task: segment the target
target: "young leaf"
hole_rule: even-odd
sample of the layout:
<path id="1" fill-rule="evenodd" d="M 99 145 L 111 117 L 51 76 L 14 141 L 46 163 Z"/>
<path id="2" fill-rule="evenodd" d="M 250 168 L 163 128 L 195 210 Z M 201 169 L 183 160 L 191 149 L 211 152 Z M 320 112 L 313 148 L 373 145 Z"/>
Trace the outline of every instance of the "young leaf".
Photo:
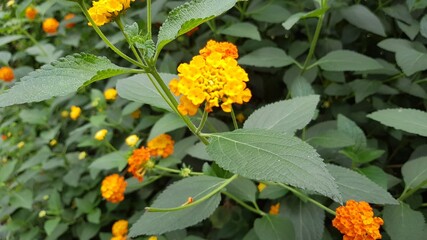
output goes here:
<path id="1" fill-rule="evenodd" d="M 50 64 L 45 65 L 38 70 L 23 78 L 5 93 L 0 95 L 0 107 L 10 106 L 10 105 L 42 101 L 57 96 L 63 96 L 74 92 L 87 81 L 93 78 L 102 79 L 113 76 L 111 73 L 104 75 L 103 70 L 116 70 L 115 75 L 130 71 L 135 71 L 132 69 L 127 69 L 114 65 L 106 57 L 99 57 L 89 54 L 81 53 L 68 56 Z"/>
<path id="2" fill-rule="evenodd" d="M 422 111 L 414 109 L 405 109 L 399 108 L 401 109 L 392 109 L 380 110 L 372 113 L 368 115 L 368 117 L 375 120 L 380 122 L 385 125 L 391 127 L 411 133 L 417 134 L 422 136 L 427 137 L 427 112 Z"/>
<path id="3" fill-rule="evenodd" d="M 282 67 L 287 66 L 295 62 L 295 60 L 288 56 L 282 49 L 273 47 L 263 47 L 252 52 L 240 58 L 238 62 L 242 65 L 246 65 L 258 67 Z"/>
<path id="4" fill-rule="evenodd" d="M 189 2 L 187 2 L 180 6 L 174 9 L 169 13 L 167 18 L 161 27 L 158 36 L 157 47 L 157 55 L 164 46 L 179 36 L 191 30 L 201 24 L 227 11 L 235 5 L 236 0 L 222 0 L 219 5 L 218 2 L 209 0 L 192 0 Z"/>
<path id="5" fill-rule="evenodd" d="M 317 61 L 315 64 L 320 66 L 323 70 L 330 71 L 359 71 L 376 70 L 384 67 L 374 59 L 366 56 L 359 53 L 347 50 L 337 50 L 329 53 Z"/>
<path id="6" fill-rule="evenodd" d="M 295 232 L 295 240 L 317 240 L 322 238 L 324 227 L 325 212 L 320 208 L 309 202 L 304 202 L 297 198 L 293 197 L 286 201 L 285 207 L 284 214 L 293 224 Z"/>
<path id="7" fill-rule="evenodd" d="M 220 31 L 219 32 L 226 35 L 238 37 L 245 38 L 253 39 L 259 41 L 261 40 L 261 37 L 257 27 L 253 24 L 245 22 L 241 22 L 230 25 L 229 27 L 228 27 Z"/>
<path id="8" fill-rule="evenodd" d="M 364 201 L 377 204 L 398 204 L 398 201 L 393 198 L 387 191 L 376 184 L 370 180 L 366 177 L 358 173 L 346 168 L 330 164 L 327 164 L 327 168 L 334 178 L 335 178 L 338 185 L 344 201 L 351 199 L 358 201 Z"/>
<path id="9" fill-rule="evenodd" d="M 170 111 L 172 111 L 169 106 L 162 97 L 157 91 L 146 74 L 139 74 L 127 78 L 121 79 L 117 82 L 116 87 L 119 95 L 123 98 L 140 103 L 148 104 L 152 106 L 164 109 Z M 160 74 L 166 85 L 174 78 L 177 78 L 177 76 L 172 74 Z"/>
<path id="10" fill-rule="evenodd" d="M 386 35 L 384 27 L 378 17 L 373 13 L 366 7 L 357 3 L 356 5 L 341 9 L 341 13 L 344 18 L 349 22 L 354 25 L 360 28 L 379 35 L 385 37 Z"/>
<path id="11" fill-rule="evenodd" d="M 164 212 L 146 212 L 141 216 L 137 222 L 133 224 L 130 230 L 129 237 L 135 237 L 141 235 L 159 235 L 171 231 L 188 227 L 193 225 L 205 219 L 211 215 L 220 203 L 220 194 L 216 194 L 207 200 L 197 205 L 176 211 Z M 187 202 L 188 198 L 191 197 L 196 201 L 208 194 L 225 181 L 224 179 L 207 176 L 200 176 L 196 177 L 191 177 L 178 181 L 166 188 L 166 190 L 160 194 L 150 207 L 157 208 L 165 208 L 178 207 Z"/>
<path id="12" fill-rule="evenodd" d="M 243 128 L 250 129 L 258 128 L 263 129 L 269 129 L 286 133 L 293 133 L 297 130 L 304 128 L 312 119 L 315 113 L 316 107 L 319 101 L 319 95 L 309 95 L 311 96 L 299 97 L 288 100 L 284 100 L 270 104 L 258 109 L 248 117 Z"/>
<path id="13" fill-rule="evenodd" d="M 409 206 L 404 203 L 400 203 L 400 205 L 394 206 L 385 206 L 383 212 L 384 228 L 392 240 L 413 239 L 424 239 L 425 236 L 423 228 L 425 228 L 425 220 L 422 213 L 417 211 L 412 210 Z"/>
<path id="14" fill-rule="evenodd" d="M 267 215 L 259 219 L 256 219 L 254 223 L 254 229 L 259 239 L 278 240 L 295 240 L 295 234 L 294 229 L 292 223 L 289 219 L 278 216 L 271 215 Z"/>
<path id="15" fill-rule="evenodd" d="M 415 188 L 427 180 L 427 157 L 421 157 L 416 159 L 408 161 L 402 166 L 402 174 L 406 185 L 405 188 L 408 189 Z M 427 184 L 424 184 L 423 188 L 427 188 Z"/>
<path id="16" fill-rule="evenodd" d="M 151 129 L 148 139 L 149 140 L 156 137 L 161 134 L 164 133 L 177 129 L 181 128 L 185 126 L 185 124 L 179 116 L 174 113 L 167 113 L 157 121 Z"/>
<path id="17" fill-rule="evenodd" d="M 313 191 L 329 197 L 341 203 L 341 197 L 334 179 L 326 169 L 322 160 L 314 149 L 309 145 L 295 137 L 269 130 L 253 129 L 240 129 L 232 132 L 211 134 L 211 142 L 207 147 L 208 154 L 213 158 L 216 163 L 224 169 L 248 178 L 257 180 L 274 181 L 289 184 L 296 187 Z"/>

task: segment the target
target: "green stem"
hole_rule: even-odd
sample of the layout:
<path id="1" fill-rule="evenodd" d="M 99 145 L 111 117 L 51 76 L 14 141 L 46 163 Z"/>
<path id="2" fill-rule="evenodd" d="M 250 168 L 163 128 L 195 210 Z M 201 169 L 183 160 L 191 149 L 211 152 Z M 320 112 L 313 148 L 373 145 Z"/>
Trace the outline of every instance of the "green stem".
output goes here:
<path id="1" fill-rule="evenodd" d="M 199 134 L 200 132 L 204 127 L 208 116 L 208 112 L 205 110 L 204 109 L 201 119 L 201 121 L 198 128 L 197 127 L 196 133 Z"/>
<path id="2" fill-rule="evenodd" d="M 327 207 L 315 200 L 293 188 L 282 183 L 279 183 L 277 184 L 287 189 L 302 199 L 308 201 L 312 203 L 329 213 L 333 215 L 336 215 L 335 211 Z"/>
<path id="3" fill-rule="evenodd" d="M 234 110 L 232 106 L 231 107 L 231 115 L 233 123 L 235 129 L 238 129 L 239 128 L 237 122 Z"/>
<path id="4" fill-rule="evenodd" d="M 181 174 L 181 171 L 177 169 L 174 169 L 161 166 L 157 165 L 155 165 L 154 168 L 160 170 L 173 173 Z M 188 174 L 196 176 L 204 175 L 204 173 L 200 172 L 191 172 Z"/>
<path id="5" fill-rule="evenodd" d="M 194 201 L 194 202 L 177 207 L 169 208 L 156 208 L 146 207 L 145 209 L 149 212 L 164 212 L 177 211 L 191 207 L 199 204 L 207 200 L 219 192 L 229 184 L 235 179 L 239 176 L 236 174 L 226 180 L 219 186 L 211 192 L 198 200 Z"/>
<path id="6" fill-rule="evenodd" d="M 427 180 L 424 181 L 414 188 L 412 189 L 406 189 L 406 187 L 402 194 L 398 199 L 399 201 L 403 201 L 407 198 L 426 185 L 427 185 Z"/>
<path id="7" fill-rule="evenodd" d="M 317 43 L 321 30 L 323 24 L 324 16 L 325 13 L 323 13 L 323 14 L 319 16 L 319 20 L 318 20 L 314 36 L 310 46 L 309 52 L 305 61 L 303 67 L 301 71 L 301 75 L 303 73 L 308 69 L 309 65 L 310 62 L 314 54 Z M 321 7 L 324 7 L 323 2 L 322 0 L 322 4 Z"/>
<path id="8" fill-rule="evenodd" d="M 147 34 L 150 40 L 152 38 L 152 34 L 151 30 L 152 26 L 151 5 L 151 0 L 147 0 L 147 22 L 146 20 L 147 24 Z"/>
<path id="9" fill-rule="evenodd" d="M 140 56 L 134 46 L 130 41 L 130 40 L 126 34 L 125 35 L 124 28 L 123 23 L 122 23 L 120 15 L 116 18 L 115 22 L 117 23 L 117 24 L 122 33 L 129 45 L 134 55 L 138 61 L 139 63 L 143 64 L 143 62 Z"/>
<path id="10" fill-rule="evenodd" d="M 24 29 L 21 29 L 21 32 L 29 38 L 40 50 L 45 56 L 48 56 L 47 52 L 45 50 L 34 37 L 30 34 Z"/>
<path id="11" fill-rule="evenodd" d="M 109 147 L 113 152 L 116 152 L 117 150 L 110 142 L 106 141 L 104 141 L 105 145 Z"/>
<path id="12" fill-rule="evenodd" d="M 93 19 L 91 17 L 86 8 L 84 1 L 79 1 L 79 5 L 83 13 L 90 23 L 95 31 L 108 47 L 121 57 L 131 63 L 143 69 L 147 67 L 131 58 L 121 51 L 110 42 L 100 29 L 95 23 Z"/>
<path id="13" fill-rule="evenodd" d="M 249 210 L 249 211 L 253 212 L 262 216 L 266 215 L 266 213 L 260 210 L 253 207 L 252 207 L 236 197 L 230 193 L 224 191 L 221 193 L 232 199 L 243 207 Z"/>

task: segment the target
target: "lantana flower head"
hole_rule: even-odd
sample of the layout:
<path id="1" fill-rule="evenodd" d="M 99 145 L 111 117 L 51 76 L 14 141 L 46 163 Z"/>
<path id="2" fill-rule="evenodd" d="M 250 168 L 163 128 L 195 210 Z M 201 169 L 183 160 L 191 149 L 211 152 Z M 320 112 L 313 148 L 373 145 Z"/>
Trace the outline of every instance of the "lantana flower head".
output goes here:
<path id="1" fill-rule="evenodd" d="M 199 55 L 193 57 L 189 64 L 183 63 L 178 67 L 179 79 L 173 79 L 169 85 L 172 92 L 177 96 L 181 95 L 180 102 L 177 109 L 184 115 L 195 115 L 200 105 L 204 103 L 205 110 L 210 113 L 213 107 L 221 107 L 224 112 L 231 112 L 231 107 L 233 103 L 242 104 L 249 101 L 252 95 L 250 90 L 246 87 L 246 83 L 249 79 L 247 74 L 244 69 L 239 66 L 236 59 L 238 55 L 236 46 L 231 43 L 225 42 L 216 42 L 210 39 L 206 47 L 201 50 Z"/>
<path id="2" fill-rule="evenodd" d="M 67 13 L 69 14 L 65 15 L 64 20 L 67 21 L 72 19 L 75 18 L 75 14 L 71 13 Z M 72 28 L 76 25 L 75 24 L 74 22 L 70 22 L 66 24 L 65 27 L 68 28 Z"/>
<path id="3" fill-rule="evenodd" d="M 52 34 L 56 33 L 59 26 L 59 22 L 54 18 L 47 18 L 47 19 L 43 21 L 42 27 L 45 33 Z"/>
<path id="4" fill-rule="evenodd" d="M 124 178 L 125 177 L 118 175 L 120 174 L 111 174 L 103 179 L 101 189 L 102 197 L 108 201 L 113 203 L 117 203 L 123 201 L 124 199 L 124 193 L 126 189 L 127 183 Z"/>
<path id="5" fill-rule="evenodd" d="M 130 6 L 130 2 L 134 2 L 134 0 L 99 0 L 97 1 L 93 1 L 93 6 L 88 10 L 89 14 L 94 21 L 97 26 L 101 26 L 107 23 L 108 23 L 114 18 L 118 16 L 120 12 L 125 10 L 129 8 Z M 91 25 L 90 22 L 89 25 Z"/>
<path id="6" fill-rule="evenodd" d="M 115 222 L 112 227 L 112 235 L 115 237 L 123 237 L 123 239 L 127 239 L 126 238 L 128 231 L 128 221 L 126 220 L 119 220 Z"/>
<path id="7" fill-rule="evenodd" d="M 342 240 L 372 240 L 381 239 L 382 237 L 379 231 L 380 226 L 384 223 L 383 219 L 378 217 L 374 217 L 373 211 L 371 207 L 368 203 L 363 201 L 359 202 L 352 200 L 348 200 L 345 206 L 338 207 L 336 210 L 336 216 L 332 222 L 333 226 L 339 230 L 344 235 Z"/>
<path id="8" fill-rule="evenodd" d="M 128 168 L 128 172 L 130 173 L 141 182 L 142 181 L 146 171 L 145 166 L 148 161 L 149 163 L 150 157 L 150 150 L 144 147 L 141 147 L 141 148 L 133 150 L 132 154 L 128 159 L 128 163 L 129 167 Z"/>
<path id="9" fill-rule="evenodd" d="M 154 138 L 147 143 L 147 147 L 149 150 L 151 155 L 154 156 L 159 156 L 163 158 L 165 158 L 173 154 L 174 150 L 174 143 L 175 143 L 171 136 L 167 134 L 162 134 Z"/>
<path id="10" fill-rule="evenodd" d="M 26 18 L 30 20 L 34 20 L 38 13 L 37 9 L 33 8 L 35 7 L 30 6 L 25 9 L 25 14 Z"/>
<path id="11" fill-rule="evenodd" d="M 10 82 L 15 78 L 14 73 L 12 69 L 13 68 L 7 67 L 9 66 L 4 66 L 0 68 L 0 79 L 6 82 Z"/>
<path id="12" fill-rule="evenodd" d="M 97 131 L 94 137 L 94 139 L 99 140 L 97 141 L 101 141 L 104 140 L 108 132 L 108 130 L 106 129 L 102 129 L 98 131 Z"/>

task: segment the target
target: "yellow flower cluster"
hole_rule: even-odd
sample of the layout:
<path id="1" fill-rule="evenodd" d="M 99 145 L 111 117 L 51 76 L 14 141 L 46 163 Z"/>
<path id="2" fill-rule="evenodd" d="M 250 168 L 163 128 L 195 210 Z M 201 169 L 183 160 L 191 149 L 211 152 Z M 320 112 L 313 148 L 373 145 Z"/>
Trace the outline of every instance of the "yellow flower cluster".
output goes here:
<path id="1" fill-rule="evenodd" d="M 134 2 L 134 0 L 99 0 L 97 1 L 93 1 L 93 5 L 88 11 L 91 17 L 94 21 L 97 26 L 101 26 L 105 24 L 110 22 L 113 18 L 117 17 L 120 12 L 125 10 L 129 8 L 130 6 L 130 1 Z"/>
<path id="2" fill-rule="evenodd" d="M 117 97 L 117 90 L 113 88 L 108 88 L 110 89 L 106 89 L 104 92 L 104 96 L 106 100 L 114 101 Z"/>
<path id="3" fill-rule="evenodd" d="M 239 66 L 236 59 L 238 55 L 236 46 L 227 42 L 218 42 L 210 40 L 204 48 L 199 51 L 200 55 L 194 56 L 189 64 L 183 63 L 178 67 L 179 79 L 173 79 L 169 85 L 172 92 L 177 96 L 182 95 L 177 109 L 184 115 L 194 115 L 201 104 L 205 102 L 205 110 L 211 112 L 213 107 L 221 107 L 224 112 L 231 112 L 231 107 L 233 103 L 241 104 L 250 100 L 252 95 L 250 90 L 246 87 L 246 83 L 249 79 L 247 74 L 244 69 Z"/>
<path id="4" fill-rule="evenodd" d="M 129 167 L 128 168 L 128 172 L 130 173 L 141 182 L 142 181 L 145 174 L 146 169 L 145 168 L 146 163 L 150 160 L 150 152 L 147 148 L 143 147 L 141 147 L 141 148 L 133 150 L 133 151 L 132 155 L 128 158 L 128 163 Z"/>
<path id="5" fill-rule="evenodd" d="M 124 240 L 127 238 L 128 228 L 128 221 L 126 220 L 117 220 L 113 225 L 112 229 L 112 233 L 113 237 L 112 236 L 111 240 Z"/>
<path id="6" fill-rule="evenodd" d="M 174 141 L 170 135 L 166 134 L 162 134 L 154 138 L 147 143 L 147 147 L 149 150 L 151 155 L 154 156 L 160 156 L 163 158 L 165 158 L 173 154 L 174 150 Z"/>
<path id="7" fill-rule="evenodd" d="M 138 143 L 139 139 L 140 138 L 136 135 L 135 134 L 128 136 L 125 140 L 125 141 L 128 146 L 133 147 Z"/>
<path id="8" fill-rule="evenodd" d="M 104 178 L 102 182 L 101 189 L 102 196 L 108 201 L 113 203 L 117 203 L 123 201 L 124 199 L 124 194 L 127 184 L 127 183 L 124 178 L 124 177 L 117 174 L 113 174 Z"/>
<path id="9" fill-rule="evenodd" d="M 381 239 L 382 237 L 379 231 L 380 226 L 385 222 L 380 217 L 375 217 L 372 209 L 368 203 L 363 201 L 357 202 L 353 200 L 347 201 L 345 206 L 338 207 L 336 211 L 336 216 L 332 222 L 333 226 L 339 230 L 344 235 L 342 240 L 372 240 Z"/>
<path id="10" fill-rule="evenodd" d="M 94 139 L 99 140 L 97 141 L 101 141 L 104 140 L 108 132 L 108 130 L 106 129 L 102 129 L 98 131 L 97 131 L 94 137 Z"/>
<path id="11" fill-rule="evenodd" d="M 69 115 L 72 120 L 77 120 L 81 114 L 81 108 L 77 106 L 73 106 L 75 105 L 71 106 L 71 109 Z"/>

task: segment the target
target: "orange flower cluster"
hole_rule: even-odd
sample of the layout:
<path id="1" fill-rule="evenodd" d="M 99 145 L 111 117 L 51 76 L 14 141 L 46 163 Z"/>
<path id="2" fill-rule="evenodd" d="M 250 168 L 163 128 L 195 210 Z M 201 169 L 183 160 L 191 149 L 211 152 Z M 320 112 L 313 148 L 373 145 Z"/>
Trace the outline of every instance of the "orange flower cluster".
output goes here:
<path id="1" fill-rule="evenodd" d="M 108 201 L 113 203 L 117 203 L 123 201 L 124 199 L 124 194 L 127 184 L 127 183 L 124 178 L 124 177 L 117 174 L 113 174 L 104 178 L 102 182 L 101 191 L 103 198 L 104 198 Z"/>
<path id="2" fill-rule="evenodd" d="M 270 206 L 269 214 L 274 215 L 278 215 L 280 210 L 280 203 L 275 204 Z"/>
<path id="3" fill-rule="evenodd" d="M 225 42 L 218 42 L 210 40 L 204 48 L 199 51 L 200 55 L 194 56 L 189 64 L 183 63 L 178 67 L 179 79 L 173 79 L 169 85 L 172 92 L 177 96 L 182 95 L 177 109 L 184 115 L 195 115 L 200 105 L 205 102 L 205 110 L 211 112 L 213 107 L 221 107 L 224 112 L 231 112 L 231 107 L 233 103 L 243 104 L 251 99 L 251 91 L 246 87 L 246 83 L 249 79 L 247 74 L 244 69 L 239 66 L 237 61 L 238 53 L 236 46 L 231 43 Z"/>
<path id="4" fill-rule="evenodd" d="M 43 22 L 42 27 L 45 33 L 52 34 L 56 33 L 59 26 L 59 22 L 54 18 L 48 18 Z"/>
<path id="5" fill-rule="evenodd" d="M 93 1 L 93 6 L 88 10 L 89 14 L 94 21 L 97 26 L 101 26 L 105 24 L 110 22 L 113 19 L 118 16 L 120 12 L 125 10 L 129 8 L 130 6 L 130 1 L 134 2 L 134 0 L 99 0 L 97 1 Z M 91 25 L 90 22 L 89 25 Z"/>
<path id="6" fill-rule="evenodd" d="M 175 143 L 171 136 L 167 134 L 162 134 L 154 138 L 147 143 L 147 147 L 149 150 L 151 155 L 154 156 L 160 156 L 163 158 L 165 158 L 173 154 L 174 150 L 174 143 Z"/>
<path id="7" fill-rule="evenodd" d="M 34 9 L 36 8 L 29 6 L 31 7 L 27 7 L 25 10 L 25 14 L 27 19 L 32 20 L 34 20 L 38 13 L 37 9 Z"/>
<path id="8" fill-rule="evenodd" d="M 132 155 L 128 158 L 128 166 L 129 164 L 128 170 L 131 174 L 141 182 L 142 181 L 146 171 L 145 167 L 146 163 L 150 160 L 150 150 L 144 147 L 141 147 L 141 148 L 133 150 L 133 151 Z"/>
<path id="9" fill-rule="evenodd" d="M 75 18 L 75 14 L 71 13 L 70 13 L 68 14 L 64 17 L 65 22 L 66 21 L 71 20 L 74 18 Z M 68 28 L 72 28 L 76 25 L 74 24 L 76 23 L 70 22 L 66 24 L 65 27 Z"/>
<path id="10" fill-rule="evenodd" d="M 11 68 L 7 66 L 4 66 L 0 68 L 0 79 L 6 82 L 11 82 L 14 78 L 14 73 L 12 69 L 13 68 Z"/>
<path id="11" fill-rule="evenodd" d="M 339 230 L 344 235 L 342 240 L 372 240 L 381 239 L 382 237 L 379 231 L 380 226 L 385 222 L 380 217 L 375 217 L 372 209 L 368 203 L 363 201 L 357 202 L 353 200 L 347 201 L 345 206 L 338 207 L 336 211 L 336 216 L 332 222 L 333 226 Z"/>
<path id="12" fill-rule="evenodd" d="M 117 220 L 113 225 L 112 229 L 112 233 L 113 237 L 112 236 L 111 240 L 126 240 L 128 231 L 128 221 L 126 220 Z"/>

